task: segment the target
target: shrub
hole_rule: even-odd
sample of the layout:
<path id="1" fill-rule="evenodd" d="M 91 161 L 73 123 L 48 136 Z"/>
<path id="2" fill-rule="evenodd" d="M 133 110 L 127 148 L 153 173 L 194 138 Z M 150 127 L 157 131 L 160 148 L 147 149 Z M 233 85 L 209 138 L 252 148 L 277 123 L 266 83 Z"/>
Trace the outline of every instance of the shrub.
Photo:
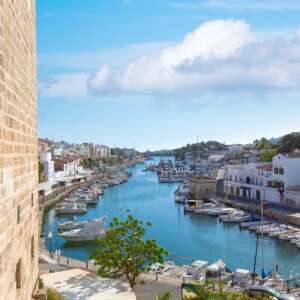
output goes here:
<path id="1" fill-rule="evenodd" d="M 66 300 L 65 297 L 64 297 L 59 293 L 55 290 L 50 288 L 48 289 L 47 290 L 47 300 Z"/>

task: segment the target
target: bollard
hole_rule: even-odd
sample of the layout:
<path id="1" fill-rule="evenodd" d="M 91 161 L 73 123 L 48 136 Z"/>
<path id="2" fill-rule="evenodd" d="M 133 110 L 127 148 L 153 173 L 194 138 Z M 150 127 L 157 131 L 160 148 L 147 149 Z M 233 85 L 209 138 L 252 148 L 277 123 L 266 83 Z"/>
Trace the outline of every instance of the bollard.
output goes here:
<path id="1" fill-rule="evenodd" d="M 67 264 L 69 264 L 69 257 L 67 257 Z"/>
<path id="2" fill-rule="evenodd" d="M 158 272 L 155 273 L 156 277 L 156 281 L 158 281 Z"/>
<path id="3" fill-rule="evenodd" d="M 88 270 L 88 264 L 89 264 L 87 260 L 86 262 L 86 267 Z"/>

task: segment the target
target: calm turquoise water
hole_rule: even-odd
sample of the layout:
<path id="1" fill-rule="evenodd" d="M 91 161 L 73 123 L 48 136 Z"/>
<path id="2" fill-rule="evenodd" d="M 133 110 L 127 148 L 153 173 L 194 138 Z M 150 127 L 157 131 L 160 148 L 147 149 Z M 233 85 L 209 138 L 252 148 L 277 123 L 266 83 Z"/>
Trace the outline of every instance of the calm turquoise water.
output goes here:
<path id="1" fill-rule="evenodd" d="M 252 270 L 256 241 L 256 236 L 247 230 L 240 230 L 238 225 L 228 225 L 218 222 L 217 218 L 206 216 L 198 216 L 183 213 L 183 207 L 174 203 L 173 194 L 176 188 L 176 184 L 162 184 L 158 183 L 156 174 L 149 172 L 141 172 L 145 165 L 140 165 L 131 169 L 133 175 L 127 183 L 114 187 L 109 187 L 98 203 L 97 207 L 90 207 L 86 215 L 77 217 L 77 220 L 86 220 L 99 217 L 106 213 L 109 218 L 122 214 L 119 209 L 129 209 L 140 219 L 152 222 L 152 226 L 147 235 L 157 240 L 159 244 L 167 249 L 171 254 L 171 258 L 178 264 L 188 264 L 197 259 L 206 260 L 211 263 L 220 258 L 225 261 L 228 267 L 233 270 L 239 267 Z M 265 271 L 270 270 L 275 264 L 279 264 L 282 275 L 288 277 L 291 273 L 300 275 L 300 250 L 286 242 L 266 237 L 264 244 Z M 65 217 L 56 217 L 53 210 L 48 213 L 45 224 L 45 233 L 51 230 L 54 234 L 52 241 L 52 249 L 60 249 L 63 255 L 83 260 L 87 259 L 94 245 L 76 247 L 67 245 L 62 238 L 55 236 L 56 230 L 56 222 L 61 222 L 69 220 Z M 261 256 L 258 256 L 258 271 L 260 267 Z M 49 249 L 49 242 L 46 238 L 46 244 Z"/>

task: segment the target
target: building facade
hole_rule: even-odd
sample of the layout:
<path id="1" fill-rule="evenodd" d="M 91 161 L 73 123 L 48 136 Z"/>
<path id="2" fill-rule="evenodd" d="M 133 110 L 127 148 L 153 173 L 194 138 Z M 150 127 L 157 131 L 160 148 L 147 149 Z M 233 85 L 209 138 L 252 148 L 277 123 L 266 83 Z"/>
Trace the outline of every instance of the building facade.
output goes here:
<path id="1" fill-rule="evenodd" d="M 290 207 L 300 207 L 300 155 L 299 151 L 294 153 L 286 154 L 279 154 L 274 156 L 271 163 L 254 163 L 238 165 L 226 165 L 224 172 L 224 189 L 226 194 L 231 196 L 266 201 L 284 205 Z"/>
<path id="2" fill-rule="evenodd" d="M 4 0 L 0 3 L 0 300 L 27 300 L 32 299 L 32 294 L 38 280 L 38 200 L 37 195 L 38 167 L 37 110 L 36 71 L 35 0 L 14 1 Z"/>

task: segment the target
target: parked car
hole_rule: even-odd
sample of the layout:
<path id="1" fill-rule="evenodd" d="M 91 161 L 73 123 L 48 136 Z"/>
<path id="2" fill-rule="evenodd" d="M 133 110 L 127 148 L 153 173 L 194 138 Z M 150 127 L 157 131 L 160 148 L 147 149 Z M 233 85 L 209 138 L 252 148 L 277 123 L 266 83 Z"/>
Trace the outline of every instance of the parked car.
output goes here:
<path id="1" fill-rule="evenodd" d="M 262 296 L 267 298 L 268 296 L 270 299 L 283 300 L 296 300 L 296 298 L 295 297 L 281 292 L 274 289 L 270 287 L 261 286 L 257 285 L 253 285 L 248 287 L 247 287 L 244 292 L 249 296 Z"/>

